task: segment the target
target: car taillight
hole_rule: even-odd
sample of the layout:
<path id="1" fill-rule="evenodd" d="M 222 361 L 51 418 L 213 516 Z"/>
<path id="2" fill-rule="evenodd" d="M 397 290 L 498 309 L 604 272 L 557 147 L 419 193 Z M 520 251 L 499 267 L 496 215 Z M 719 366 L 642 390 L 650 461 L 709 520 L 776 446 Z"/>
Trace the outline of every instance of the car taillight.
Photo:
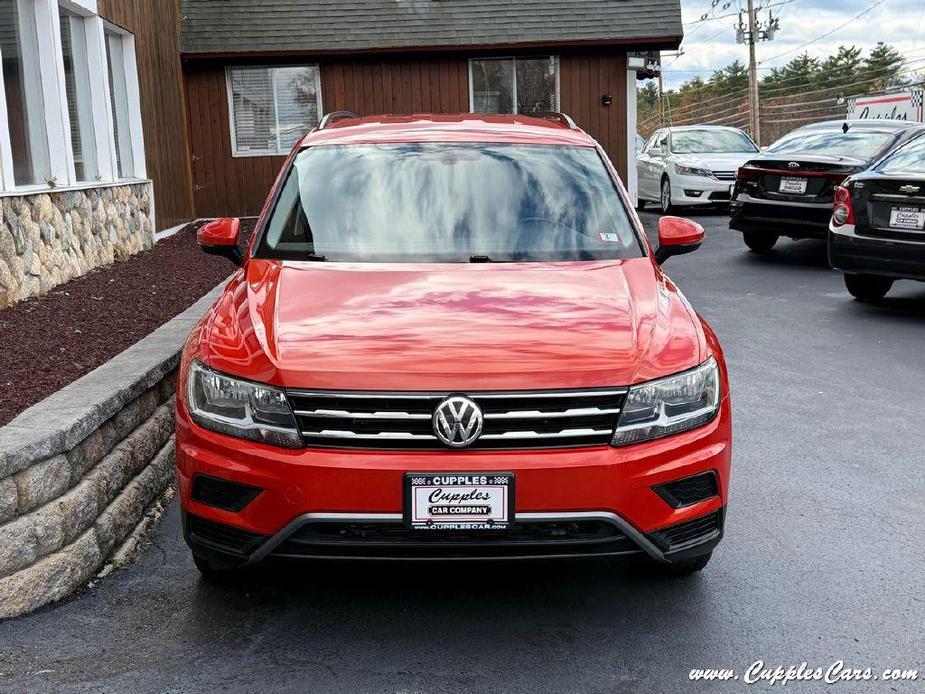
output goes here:
<path id="1" fill-rule="evenodd" d="M 736 178 L 740 181 L 756 181 L 762 176 L 762 170 L 751 166 L 745 166 L 739 167 Z"/>
<path id="2" fill-rule="evenodd" d="M 842 186 L 838 186 L 835 191 L 835 198 L 833 214 L 833 223 L 837 226 L 842 226 L 848 224 L 855 225 L 855 218 L 851 200 L 851 194 L 849 190 Z"/>

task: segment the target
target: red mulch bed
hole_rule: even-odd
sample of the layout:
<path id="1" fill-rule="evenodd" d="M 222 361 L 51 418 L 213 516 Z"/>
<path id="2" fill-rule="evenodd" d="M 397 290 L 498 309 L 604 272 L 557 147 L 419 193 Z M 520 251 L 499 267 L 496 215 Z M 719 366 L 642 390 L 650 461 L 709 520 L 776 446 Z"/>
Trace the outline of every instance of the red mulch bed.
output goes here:
<path id="1" fill-rule="evenodd" d="M 0 425 L 6 424 L 21 412 L 104 363 L 186 309 L 233 272 L 233 266 L 225 259 L 200 252 L 192 225 L 157 243 L 152 249 L 59 286 L 43 297 L 35 298 L 0 311 Z M 242 222 L 242 235 L 249 235 L 252 223 Z"/>

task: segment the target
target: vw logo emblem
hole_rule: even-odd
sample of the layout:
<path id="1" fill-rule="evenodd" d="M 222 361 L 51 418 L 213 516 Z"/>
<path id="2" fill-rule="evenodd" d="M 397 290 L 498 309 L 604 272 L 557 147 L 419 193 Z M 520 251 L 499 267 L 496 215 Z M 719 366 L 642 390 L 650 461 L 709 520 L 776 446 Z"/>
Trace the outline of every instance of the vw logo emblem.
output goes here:
<path id="1" fill-rule="evenodd" d="M 790 162 L 788 165 L 789 168 L 793 170 L 799 169 L 802 166 L 797 162 Z"/>
<path id="2" fill-rule="evenodd" d="M 481 435 L 483 427 L 483 414 L 479 406 L 470 398 L 463 396 L 450 396 L 443 400 L 435 410 L 432 421 L 434 433 L 442 443 L 451 448 L 465 448 L 473 444 Z"/>

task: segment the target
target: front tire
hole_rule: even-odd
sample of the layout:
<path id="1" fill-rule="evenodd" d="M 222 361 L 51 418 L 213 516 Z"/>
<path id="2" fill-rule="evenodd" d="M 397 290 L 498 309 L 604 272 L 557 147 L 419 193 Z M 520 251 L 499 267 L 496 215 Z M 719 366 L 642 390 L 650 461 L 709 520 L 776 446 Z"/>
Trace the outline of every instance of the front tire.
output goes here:
<path id="1" fill-rule="evenodd" d="M 875 303 L 883 299 L 890 290 L 894 283 L 893 279 L 879 276 L 856 274 L 846 274 L 844 277 L 845 284 L 848 291 L 855 299 L 861 302 Z"/>
<path id="2" fill-rule="evenodd" d="M 241 570 L 237 569 L 223 568 L 208 560 L 194 554 L 193 559 L 195 565 L 203 581 L 211 585 L 222 586 L 232 585 L 240 581 L 241 575 Z"/>
<path id="3" fill-rule="evenodd" d="M 671 214 L 674 210 L 672 203 L 672 190 L 670 180 L 666 176 L 662 181 L 661 187 L 660 204 L 662 213 L 666 215 Z"/>
<path id="4" fill-rule="evenodd" d="M 696 557 L 668 564 L 660 564 L 657 569 L 662 575 L 679 577 L 690 576 L 703 570 L 709 562 L 712 556 L 712 552 Z"/>
<path id="5" fill-rule="evenodd" d="M 745 231 L 743 234 L 743 239 L 747 247 L 753 252 L 760 254 L 769 254 L 779 239 L 778 235 L 764 233 L 751 231 Z"/>

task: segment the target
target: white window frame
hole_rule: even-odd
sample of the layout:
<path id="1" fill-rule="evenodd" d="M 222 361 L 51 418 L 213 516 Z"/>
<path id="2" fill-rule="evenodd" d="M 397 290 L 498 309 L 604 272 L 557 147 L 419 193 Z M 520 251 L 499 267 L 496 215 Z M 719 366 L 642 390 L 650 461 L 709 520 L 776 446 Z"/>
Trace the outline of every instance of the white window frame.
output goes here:
<path id="1" fill-rule="evenodd" d="M 77 4 L 68 0 L 59 0 L 59 7 L 69 13 L 65 16 L 71 25 L 71 35 L 77 37 L 78 43 L 72 41 L 75 61 L 79 56 L 85 60 L 82 70 L 76 61 L 74 67 L 77 86 L 76 107 L 82 141 L 88 134 L 92 134 L 92 142 L 81 142 L 85 153 L 92 148 L 96 177 L 79 181 L 76 176 L 76 161 L 71 162 L 75 167 L 73 180 L 77 183 L 90 183 L 103 180 L 103 173 L 100 166 L 99 148 L 108 149 L 108 143 L 96 132 L 101 129 L 96 118 L 94 101 L 100 97 L 101 86 L 90 77 L 95 74 L 93 56 L 96 37 L 91 25 L 94 21 L 92 15 L 83 4 Z M 70 106 L 67 102 L 65 92 L 64 107 L 64 114 L 70 118 Z M 73 160 L 73 141 L 68 149 Z M 67 130 L 70 134 L 70 120 Z M 104 135 L 107 127 L 103 124 Z"/>
<path id="2" fill-rule="evenodd" d="M 501 60 L 511 60 L 514 68 L 512 72 L 513 78 L 512 101 L 513 110 L 512 115 L 518 115 L 517 84 L 517 59 L 524 60 L 542 58 L 549 58 L 554 63 L 555 77 L 555 109 L 561 109 L 560 86 L 560 60 L 557 54 L 532 56 L 528 55 L 519 55 L 490 56 L 469 58 L 468 62 L 469 100 L 470 113 L 477 113 L 474 109 L 474 90 L 473 63 L 477 61 Z"/>
<path id="3" fill-rule="evenodd" d="M 107 108 L 110 112 L 110 134 L 113 145 L 113 177 L 117 180 L 134 180 L 145 179 L 147 175 L 144 142 L 136 52 L 134 35 L 115 25 L 104 21 L 103 50 L 109 50 L 105 43 L 108 39 L 108 35 L 120 36 L 122 52 L 122 64 L 118 66 L 114 65 L 114 69 L 121 68 L 121 73 L 125 80 L 126 100 L 126 109 L 121 115 L 129 127 L 129 133 L 125 136 L 129 145 L 128 152 L 131 157 L 132 175 L 118 178 L 118 163 L 115 157 L 115 131 L 114 120 L 118 115 L 111 112 L 112 102 L 107 92 Z M 106 67 L 106 52 L 102 56 Z M 104 73 L 108 84 L 108 70 Z M 113 85 L 108 85 L 110 91 Z"/>
<path id="4" fill-rule="evenodd" d="M 117 185 L 126 181 L 147 180 L 137 63 L 134 35 L 102 19 L 97 13 L 97 0 L 16 0 L 20 12 L 27 12 L 35 27 L 35 51 L 38 59 L 31 62 L 30 67 L 39 83 L 43 102 L 43 141 L 39 143 L 43 155 L 46 148 L 52 186 L 47 183 L 16 185 L 14 173 L 5 90 L 0 75 L 0 195 L 19 195 L 44 191 Z M 92 119 L 94 146 L 96 153 L 97 179 L 92 181 L 76 181 L 60 32 L 60 7 L 82 19 L 89 79 L 90 103 L 78 106 L 86 111 L 81 117 Z M 118 179 L 113 120 L 107 65 L 106 33 L 118 34 L 122 40 L 123 59 L 121 67 L 126 83 L 127 111 L 133 172 L 130 178 Z"/>
<path id="5" fill-rule="evenodd" d="M 315 68 L 315 82 L 319 122 L 324 115 L 322 91 L 321 69 L 318 63 L 292 63 L 266 65 L 253 65 L 239 64 L 226 66 L 225 71 L 226 91 L 231 149 L 232 158 L 275 157 L 285 157 L 289 153 L 276 150 L 255 150 L 239 151 L 237 142 L 234 113 L 234 101 L 231 75 L 233 70 L 244 69 L 265 68 L 271 70 L 274 101 L 277 97 L 275 85 L 276 79 L 274 70 L 286 68 Z M 278 108 L 275 108 L 276 116 L 278 120 Z"/>

